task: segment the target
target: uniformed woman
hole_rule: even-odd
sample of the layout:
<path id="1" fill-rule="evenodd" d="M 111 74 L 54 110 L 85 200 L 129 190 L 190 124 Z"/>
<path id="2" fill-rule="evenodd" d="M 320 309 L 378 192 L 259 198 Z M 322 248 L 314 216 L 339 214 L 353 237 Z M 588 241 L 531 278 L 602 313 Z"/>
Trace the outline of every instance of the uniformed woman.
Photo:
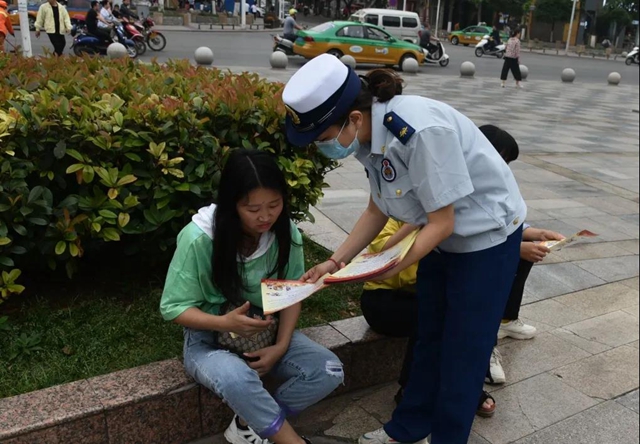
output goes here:
<path id="1" fill-rule="evenodd" d="M 329 158 L 342 159 L 352 154 L 365 166 L 370 181 L 371 195 L 369 204 L 347 239 L 328 260 L 307 272 L 302 279 L 313 281 L 349 262 L 370 243 L 383 228 L 390 217 L 409 224 L 424 226 L 404 261 L 379 279 L 384 280 L 420 261 L 417 284 L 420 324 L 413 366 L 404 398 L 385 427 L 360 437 L 360 444 L 415 443 L 431 435 L 431 444 L 466 444 L 468 439 L 487 367 L 517 266 L 526 207 L 510 169 L 472 121 L 446 104 L 418 96 L 402 95 L 402 80 L 391 70 L 374 70 L 362 78 L 332 55 L 322 55 L 310 61 L 294 74 L 282 93 L 287 112 L 287 136 L 292 145 L 303 146 L 313 143 Z"/>

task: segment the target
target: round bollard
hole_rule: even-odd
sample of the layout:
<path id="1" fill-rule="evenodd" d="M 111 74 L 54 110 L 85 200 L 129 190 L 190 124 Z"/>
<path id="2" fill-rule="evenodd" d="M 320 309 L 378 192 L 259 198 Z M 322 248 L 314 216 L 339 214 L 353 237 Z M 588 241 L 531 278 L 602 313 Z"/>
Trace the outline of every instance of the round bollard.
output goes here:
<path id="1" fill-rule="evenodd" d="M 574 70 L 570 68 L 567 68 L 562 71 L 561 78 L 563 83 L 571 83 L 575 80 L 576 76 L 576 74 Z"/>
<path id="2" fill-rule="evenodd" d="M 356 66 L 356 61 L 354 57 L 350 55 L 345 55 L 340 58 L 340 59 L 345 65 L 350 67 L 355 70 Z"/>
<path id="3" fill-rule="evenodd" d="M 214 53 L 210 48 L 206 47 L 200 47 L 196 49 L 194 54 L 194 58 L 197 64 L 207 66 L 212 65 L 214 60 Z"/>
<path id="4" fill-rule="evenodd" d="M 109 45 L 107 49 L 107 54 L 110 59 L 113 59 L 124 58 L 128 56 L 128 52 L 125 46 L 120 43 L 115 42 Z"/>
<path id="5" fill-rule="evenodd" d="M 526 80 L 527 79 L 529 74 L 529 70 L 527 66 L 525 65 L 520 65 L 520 68 L 522 80 Z"/>
<path id="6" fill-rule="evenodd" d="M 609 74 L 608 79 L 608 84 L 613 86 L 617 86 L 620 84 L 621 80 L 621 75 L 617 72 L 613 72 Z"/>
<path id="7" fill-rule="evenodd" d="M 460 70 L 461 76 L 462 77 L 474 77 L 476 70 L 476 69 L 475 65 L 471 62 L 466 61 L 461 64 Z"/>
<path id="8" fill-rule="evenodd" d="M 625 51 L 621 53 L 621 57 L 626 59 L 627 55 L 628 57 L 628 52 Z"/>
<path id="9" fill-rule="evenodd" d="M 288 58 L 286 54 L 280 51 L 276 51 L 271 54 L 270 59 L 270 63 L 272 68 L 277 69 L 286 69 L 286 68 L 288 64 Z"/>
<path id="10" fill-rule="evenodd" d="M 418 73 L 419 67 L 419 65 L 416 59 L 412 58 L 406 58 L 402 64 L 402 71 L 406 73 L 413 74 L 414 74 Z"/>

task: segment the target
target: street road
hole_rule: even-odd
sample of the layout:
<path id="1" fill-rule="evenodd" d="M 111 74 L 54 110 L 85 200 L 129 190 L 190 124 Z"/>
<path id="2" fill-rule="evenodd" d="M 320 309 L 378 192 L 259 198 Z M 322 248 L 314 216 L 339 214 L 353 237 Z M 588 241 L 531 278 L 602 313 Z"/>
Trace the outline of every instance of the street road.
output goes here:
<path id="1" fill-rule="evenodd" d="M 164 51 L 156 53 L 148 50 L 141 60 L 150 61 L 155 55 L 161 63 L 171 59 L 193 59 L 194 50 L 201 46 L 209 46 L 214 52 L 215 59 L 214 65 L 218 67 L 269 67 L 269 56 L 272 50 L 272 40 L 270 32 L 204 31 L 166 31 L 167 45 Z M 621 59 L 614 61 L 595 60 L 589 57 L 580 58 L 526 53 L 525 49 L 520 62 L 527 65 L 530 71 L 529 80 L 560 80 L 560 74 L 563 69 L 569 67 L 574 69 L 577 74 L 576 83 L 605 83 L 609 72 L 616 71 L 621 73 L 624 83 L 638 85 L 640 78 L 638 65 L 626 66 Z M 477 67 L 476 77 L 499 77 L 503 61 L 490 57 L 476 58 L 473 46 L 467 47 L 446 44 L 446 50 L 452 59 L 449 67 L 444 68 L 434 65 L 421 67 L 421 72 L 430 75 L 459 76 L 460 63 L 471 60 Z M 43 47 L 51 49 L 51 45 L 47 36 L 43 34 L 38 40 L 32 32 L 32 47 L 35 55 L 43 54 Z M 304 59 L 292 56 L 289 67 L 298 67 L 304 65 Z M 67 37 L 68 43 L 66 50 L 68 52 L 72 42 L 71 37 Z M 17 31 L 18 42 L 20 42 L 19 31 Z"/>

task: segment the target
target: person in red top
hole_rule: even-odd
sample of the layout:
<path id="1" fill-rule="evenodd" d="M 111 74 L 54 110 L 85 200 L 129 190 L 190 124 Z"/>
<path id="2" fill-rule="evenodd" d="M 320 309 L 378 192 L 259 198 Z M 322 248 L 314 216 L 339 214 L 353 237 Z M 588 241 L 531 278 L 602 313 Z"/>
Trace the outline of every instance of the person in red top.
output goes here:
<path id="1" fill-rule="evenodd" d="M 7 34 L 15 36 L 14 32 L 9 16 L 7 9 L 8 7 L 7 3 L 3 0 L 0 0 L 0 52 L 4 52 L 4 44 Z"/>

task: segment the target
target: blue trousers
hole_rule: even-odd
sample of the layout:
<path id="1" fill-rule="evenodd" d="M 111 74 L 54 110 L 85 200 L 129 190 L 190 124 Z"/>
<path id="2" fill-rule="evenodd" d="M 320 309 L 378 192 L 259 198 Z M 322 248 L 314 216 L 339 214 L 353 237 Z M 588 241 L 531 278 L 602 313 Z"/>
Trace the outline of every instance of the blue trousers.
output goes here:
<path id="1" fill-rule="evenodd" d="M 491 354 L 518 264 L 522 231 L 521 227 L 501 245 L 482 251 L 460 254 L 433 251 L 419 263 L 417 282 L 419 320 L 418 339 L 414 352 L 414 360 L 404 397 L 385 429 L 389 436 L 401 443 L 414 443 L 431 435 L 431 444 L 467 444 Z"/>

